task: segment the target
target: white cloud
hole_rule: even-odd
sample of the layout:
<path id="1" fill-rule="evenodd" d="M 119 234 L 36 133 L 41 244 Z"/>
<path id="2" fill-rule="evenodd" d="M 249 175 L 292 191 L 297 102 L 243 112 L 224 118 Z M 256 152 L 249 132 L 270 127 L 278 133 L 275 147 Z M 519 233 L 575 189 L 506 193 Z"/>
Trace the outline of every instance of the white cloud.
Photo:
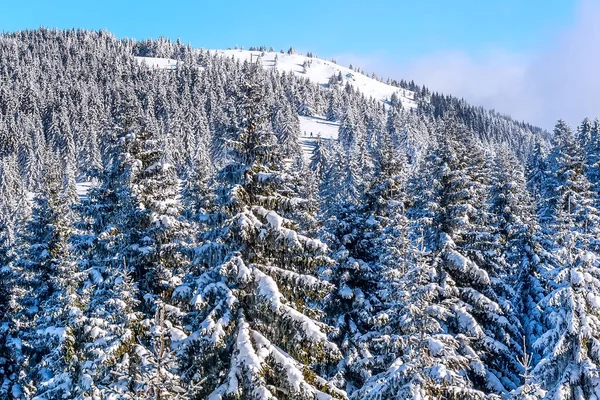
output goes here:
<path id="1" fill-rule="evenodd" d="M 337 60 L 345 64 L 352 62 L 367 71 L 374 71 L 381 75 L 414 80 L 417 84 L 424 84 L 432 90 L 463 97 L 473 104 L 495 109 L 516 119 L 523 120 L 551 129 L 557 119 L 562 118 L 575 126 L 585 117 L 600 117 L 600 24 L 596 23 L 600 16 L 600 2 L 596 0 L 581 0 L 574 23 L 568 28 L 548 38 L 546 46 L 530 54 L 520 54 L 501 49 L 490 49 L 481 56 L 473 56 L 459 50 L 444 51 L 429 55 L 400 66 L 379 54 L 364 56 L 346 54 L 337 56 Z"/>

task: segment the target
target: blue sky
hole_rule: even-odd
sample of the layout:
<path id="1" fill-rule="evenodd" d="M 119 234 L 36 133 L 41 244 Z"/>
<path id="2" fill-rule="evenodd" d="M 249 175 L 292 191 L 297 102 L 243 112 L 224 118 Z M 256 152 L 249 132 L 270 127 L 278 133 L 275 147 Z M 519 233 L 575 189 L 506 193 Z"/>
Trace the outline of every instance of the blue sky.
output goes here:
<path id="1" fill-rule="evenodd" d="M 277 50 L 294 46 L 300 51 L 311 51 L 324 58 L 334 58 L 343 65 L 351 63 L 383 77 L 412 79 L 435 90 L 465 98 L 472 102 L 548 128 L 560 117 L 576 125 L 584 116 L 597 117 L 600 107 L 600 75 L 596 71 L 600 56 L 600 0 L 353 0 L 239 1 L 151 1 L 104 0 L 100 1 L 54 1 L 26 0 L 6 2 L 0 9 L 0 30 L 11 31 L 42 26 L 64 28 L 108 29 L 118 37 L 146 38 L 163 36 L 189 43 L 195 47 L 218 48 L 259 45 L 273 46 Z"/>
<path id="2" fill-rule="evenodd" d="M 262 45 L 286 48 L 292 45 L 300 49 L 313 51 L 325 57 L 343 53 L 381 53 L 390 58 L 401 61 L 442 49 L 459 48 L 474 54 L 490 46 L 503 47 L 520 51 L 539 46 L 547 35 L 566 25 L 573 16 L 575 0 L 375 0 L 370 2 L 353 0 L 255 1 L 126 1 L 47 1 L 31 0 L 5 2 L 0 13 L 0 30 L 9 31 L 42 26 L 63 28 L 80 27 L 91 29 L 107 28 L 119 37 L 141 38 L 164 36 L 174 39 L 179 38 L 195 46 L 209 48 Z"/>

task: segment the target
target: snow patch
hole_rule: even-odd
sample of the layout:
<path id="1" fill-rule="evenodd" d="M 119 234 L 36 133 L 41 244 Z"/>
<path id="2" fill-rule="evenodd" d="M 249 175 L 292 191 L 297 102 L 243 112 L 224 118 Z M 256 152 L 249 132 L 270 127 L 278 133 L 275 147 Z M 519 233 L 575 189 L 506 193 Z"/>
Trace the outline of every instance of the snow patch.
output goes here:
<path id="1" fill-rule="evenodd" d="M 268 222 L 272 229 L 277 231 L 281 230 L 281 229 L 283 222 L 283 218 L 273 211 L 269 211 L 266 215 L 266 218 Z"/>
<path id="2" fill-rule="evenodd" d="M 317 142 L 319 139 L 324 141 L 337 140 L 339 128 L 339 123 L 328 121 L 325 117 L 319 116 L 309 117 L 303 116 L 299 116 L 300 128 L 300 142 L 305 160 L 310 160 Z"/>
<path id="3" fill-rule="evenodd" d="M 136 56 L 135 59 L 139 65 L 145 64 L 147 66 L 152 69 L 163 70 L 176 70 L 179 63 L 177 60 L 172 59 L 168 58 L 148 57 L 142 57 Z"/>

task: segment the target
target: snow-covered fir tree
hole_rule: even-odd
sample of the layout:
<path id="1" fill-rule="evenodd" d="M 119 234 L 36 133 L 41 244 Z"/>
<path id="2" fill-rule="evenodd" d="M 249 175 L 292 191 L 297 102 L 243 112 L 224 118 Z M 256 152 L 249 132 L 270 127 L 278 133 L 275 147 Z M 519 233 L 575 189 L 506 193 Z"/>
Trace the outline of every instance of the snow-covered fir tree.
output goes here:
<path id="1" fill-rule="evenodd" d="M 12 344 L 7 355 L 18 367 L 19 375 L 11 383 L 10 393 L 16 398 L 43 397 L 67 397 L 73 395 L 73 382 L 76 365 L 76 332 L 83 322 L 82 313 L 86 300 L 85 292 L 81 288 L 82 277 L 77 260 L 72 252 L 70 240 L 73 232 L 72 198 L 64 191 L 60 169 L 55 168 L 58 159 L 50 153 L 44 169 L 44 183 L 35 199 L 35 206 L 20 246 L 22 253 L 13 265 L 12 285 L 10 307 L 5 317 L 8 321 L 8 340 Z"/>
<path id="2" fill-rule="evenodd" d="M 556 258 L 556 267 L 548 270 L 541 278 L 549 294 L 538 303 L 546 329 L 533 344 L 543 356 L 533 370 L 534 381 L 548 391 L 547 398 L 591 398 L 598 396 L 597 371 L 598 356 L 594 344 L 598 340 L 595 325 L 598 318 L 596 299 L 600 293 L 597 284 L 597 254 L 598 212 L 594 205 L 594 198 L 591 186 L 585 175 L 583 152 L 571 130 L 562 120 L 555 126 L 553 147 L 549 157 L 549 175 L 544 210 L 548 227 L 554 234 L 553 250 Z"/>
<path id="3" fill-rule="evenodd" d="M 467 379 L 466 388 L 478 389 L 481 396 L 484 392 L 502 394 L 516 387 L 519 381 L 515 375 L 518 370 L 514 356 L 521 351 L 516 341 L 521 340 L 518 320 L 513 319 L 514 308 L 504 293 L 502 276 L 488 250 L 491 238 L 486 217 L 486 198 L 487 184 L 483 175 L 485 159 L 476 144 L 470 143 L 463 127 L 450 120 L 442 129 L 439 147 L 433 150 L 423 166 L 421 178 L 428 182 L 424 187 L 424 202 L 414 204 L 418 208 L 411 212 L 422 221 L 426 250 L 429 254 L 433 269 L 432 284 L 440 286 L 434 298 L 439 308 L 436 317 L 441 329 L 433 333 L 444 333 L 458 341 L 458 353 L 466 363 L 458 363 L 453 372 Z M 474 392 L 463 396 L 479 396 Z"/>
<path id="4" fill-rule="evenodd" d="M 181 348 L 184 377 L 192 381 L 204 380 L 202 387 L 194 396 L 213 399 L 245 398 L 252 399 L 282 398 L 344 398 L 345 394 L 326 382 L 316 365 L 337 361 L 340 351 L 327 338 L 328 327 L 319 321 L 321 313 L 313 306 L 331 289 L 331 285 L 316 277 L 317 272 L 326 270 L 332 261 L 325 256 L 326 246 L 318 240 L 310 238 L 297 231 L 296 223 L 284 216 L 293 208 L 302 205 L 302 199 L 294 197 L 293 188 L 288 186 L 282 158 L 283 154 L 266 120 L 268 113 L 260 83 L 265 76 L 253 65 L 244 65 L 246 71 L 240 86 L 236 130 L 229 134 L 226 142 L 231 160 L 218 174 L 217 197 L 218 210 L 209 220 L 212 225 L 197 253 L 197 274 L 175 290 L 174 296 L 189 305 L 186 320 L 192 331 Z"/>

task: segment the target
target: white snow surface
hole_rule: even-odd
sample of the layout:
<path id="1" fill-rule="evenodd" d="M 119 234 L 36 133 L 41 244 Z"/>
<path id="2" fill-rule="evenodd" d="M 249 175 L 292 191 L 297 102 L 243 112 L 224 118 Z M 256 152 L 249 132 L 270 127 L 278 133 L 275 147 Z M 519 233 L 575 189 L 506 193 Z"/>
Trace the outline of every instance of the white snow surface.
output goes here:
<path id="1" fill-rule="evenodd" d="M 341 74 L 344 80 L 343 84 L 348 83 L 367 97 L 371 97 L 384 102 L 389 100 L 393 93 L 396 93 L 405 108 L 415 108 L 414 92 L 386 84 L 377 80 L 330 61 L 298 54 L 291 54 L 276 52 L 268 52 L 241 50 L 213 50 L 212 52 L 243 61 L 259 62 L 263 67 L 270 69 L 276 69 L 281 72 L 292 73 L 299 76 L 308 78 L 311 82 L 323 85 L 327 85 L 331 76 Z M 305 70 L 303 66 L 305 62 L 312 62 Z"/>
<path id="2" fill-rule="evenodd" d="M 178 62 L 177 60 L 167 58 L 149 57 L 142 57 L 136 56 L 135 59 L 140 65 L 144 63 L 150 68 L 153 69 L 170 70 L 174 70 L 177 68 Z"/>
<path id="3" fill-rule="evenodd" d="M 274 211 L 270 211 L 266 214 L 266 218 L 268 222 L 272 229 L 276 231 L 280 231 L 283 223 L 283 218 L 280 216 Z"/>
<path id="4" fill-rule="evenodd" d="M 300 124 L 300 136 L 299 138 L 305 160 L 310 160 L 317 140 L 320 138 L 324 141 L 333 140 L 337 140 L 339 129 L 339 122 L 334 122 L 328 121 L 325 117 L 317 116 L 313 117 L 299 116 Z"/>
<path id="5" fill-rule="evenodd" d="M 76 191 L 80 201 L 86 200 L 88 196 L 88 192 L 90 188 L 94 185 L 93 182 L 89 181 L 84 181 L 80 182 L 76 182 Z"/>

